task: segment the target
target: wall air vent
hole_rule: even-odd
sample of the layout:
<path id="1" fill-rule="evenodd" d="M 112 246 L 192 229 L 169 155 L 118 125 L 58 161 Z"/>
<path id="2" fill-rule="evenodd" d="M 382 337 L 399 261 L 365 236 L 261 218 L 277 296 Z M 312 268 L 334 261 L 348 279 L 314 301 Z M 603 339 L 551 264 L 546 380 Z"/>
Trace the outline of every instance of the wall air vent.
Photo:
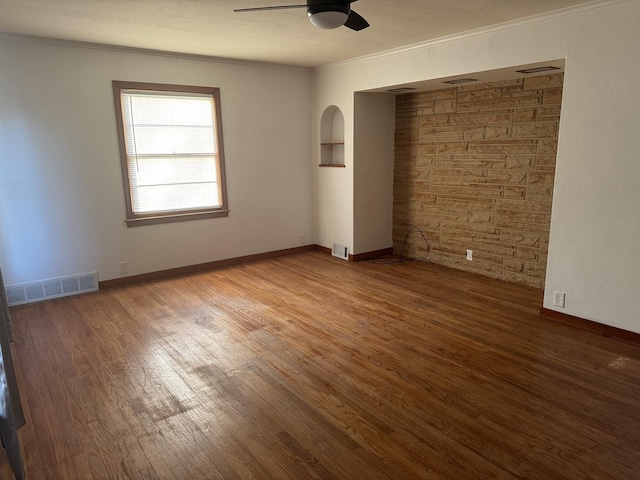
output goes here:
<path id="1" fill-rule="evenodd" d="M 346 260 L 348 260 L 348 246 L 336 243 L 333 244 L 332 254 L 333 256 Z"/>
<path id="2" fill-rule="evenodd" d="M 92 272 L 74 276 L 64 277 L 25 284 L 8 286 L 6 288 L 7 299 L 9 306 L 36 302 L 49 299 L 94 291 L 98 291 L 98 276 L 97 272 Z"/>

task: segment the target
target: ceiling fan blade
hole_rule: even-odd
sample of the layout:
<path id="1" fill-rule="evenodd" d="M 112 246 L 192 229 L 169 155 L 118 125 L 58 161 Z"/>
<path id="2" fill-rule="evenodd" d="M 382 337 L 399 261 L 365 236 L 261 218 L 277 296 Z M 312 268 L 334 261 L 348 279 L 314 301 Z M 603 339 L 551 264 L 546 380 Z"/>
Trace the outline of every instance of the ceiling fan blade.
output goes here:
<path id="1" fill-rule="evenodd" d="M 250 8 L 234 9 L 234 12 L 242 12 L 259 11 L 276 10 L 289 9 L 302 8 L 306 8 L 309 6 L 306 4 L 302 5 L 290 5 L 272 6 L 258 7 Z"/>
<path id="2" fill-rule="evenodd" d="M 355 12 L 356 11 L 351 10 L 347 19 L 344 26 L 356 31 L 362 30 L 370 26 L 370 25 L 362 16 Z"/>

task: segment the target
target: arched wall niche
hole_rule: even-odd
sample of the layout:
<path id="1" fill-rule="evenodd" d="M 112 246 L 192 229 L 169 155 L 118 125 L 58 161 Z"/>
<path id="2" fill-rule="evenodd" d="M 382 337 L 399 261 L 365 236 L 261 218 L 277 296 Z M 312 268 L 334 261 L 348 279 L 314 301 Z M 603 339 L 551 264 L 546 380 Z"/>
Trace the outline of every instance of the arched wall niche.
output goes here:
<path id="1" fill-rule="evenodd" d="M 344 150 L 344 117 L 340 109 L 336 105 L 331 105 L 324 110 L 321 120 L 321 133 L 320 137 L 321 141 L 321 161 L 320 166 L 345 167 Z"/>

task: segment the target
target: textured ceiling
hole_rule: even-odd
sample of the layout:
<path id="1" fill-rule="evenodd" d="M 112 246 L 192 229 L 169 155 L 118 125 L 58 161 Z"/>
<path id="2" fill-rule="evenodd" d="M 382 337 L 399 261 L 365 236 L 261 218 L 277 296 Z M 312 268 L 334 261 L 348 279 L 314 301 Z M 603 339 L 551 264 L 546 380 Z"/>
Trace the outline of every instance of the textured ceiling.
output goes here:
<path id="1" fill-rule="evenodd" d="M 305 3 L 300 1 L 259 0 L 0 0 L 0 32 L 5 33 L 164 51 L 313 67 L 392 49 L 441 37 L 591 2 L 580 0 L 404 0 L 400 1 L 378 0 L 359 0 L 351 6 L 369 21 L 372 26 L 358 33 L 343 27 L 333 30 L 322 30 L 310 25 L 304 9 L 243 13 L 234 13 L 232 9 L 268 5 Z"/>

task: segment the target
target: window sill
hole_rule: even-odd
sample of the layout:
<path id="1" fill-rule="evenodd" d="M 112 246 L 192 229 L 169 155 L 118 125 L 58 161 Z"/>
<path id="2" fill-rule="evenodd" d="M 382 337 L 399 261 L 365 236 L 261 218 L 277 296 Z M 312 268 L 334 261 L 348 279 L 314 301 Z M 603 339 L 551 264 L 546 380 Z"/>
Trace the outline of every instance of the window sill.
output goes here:
<path id="1" fill-rule="evenodd" d="M 139 226 L 186 221 L 205 219 L 212 218 L 227 217 L 229 214 L 229 210 L 216 210 L 214 211 L 210 211 L 194 212 L 151 216 L 126 219 L 125 221 L 128 227 L 135 227 Z"/>

